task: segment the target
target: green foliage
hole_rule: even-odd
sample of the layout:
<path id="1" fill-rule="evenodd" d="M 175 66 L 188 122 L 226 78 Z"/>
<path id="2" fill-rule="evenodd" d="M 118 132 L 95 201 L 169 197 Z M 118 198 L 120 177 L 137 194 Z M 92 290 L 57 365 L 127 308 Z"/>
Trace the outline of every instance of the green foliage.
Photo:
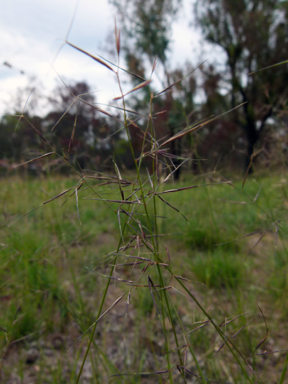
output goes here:
<path id="1" fill-rule="evenodd" d="M 198 0 L 195 5 L 196 23 L 202 30 L 204 39 L 215 46 L 220 47 L 225 56 L 225 69 L 210 64 L 205 72 L 210 82 L 203 83 L 208 97 L 209 106 L 212 107 L 211 98 L 215 100 L 214 107 L 219 106 L 223 97 L 219 91 L 219 83 L 226 84 L 228 91 L 226 95 L 226 109 L 233 108 L 241 103 L 246 103 L 229 117 L 235 124 L 244 129 L 247 141 L 247 156 L 245 164 L 246 170 L 249 164 L 251 155 L 256 147 L 269 117 L 277 118 L 277 109 L 283 107 L 287 98 L 287 89 L 282 85 L 288 77 L 287 65 L 283 65 L 279 71 L 271 70 L 261 71 L 254 75 L 250 73 L 286 60 L 288 55 L 282 33 L 287 34 L 287 10 L 282 1 L 266 0 L 246 2 L 240 1 L 236 3 L 223 0 Z"/>
<path id="2" fill-rule="evenodd" d="M 123 0 L 125 1 L 111 0 L 109 1 L 116 7 L 119 16 L 122 20 L 123 27 L 126 34 L 134 44 L 132 48 L 126 43 L 126 49 L 130 52 L 137 52 L 137 55 L 146 54 L 152 63 L 156 56 L 158 56 L 160 61 L 164 64 L 166 63 L 167 52 L 170 41 L 169 35 L 171 31 L 171 23 L 177 12 L 180 1 L 166 0 L 154 0 L 144 4 L 143 2 L 139 1 Z"/>
<path id="3" fill-rule="evenodd" d="M 151 293 L 148 288 L 146 289 L 139 289 L 137 293 L 137 303 L 136 305 L 139 310 L 140 314 L 140 316 L 142 316 L 146 317 L 151 316 L 152 311 L 154 307 L 154 304 L 153 299 Z"/>
<path id="4" fill-rule="evenodd" d="M 243 284 L 243 280 L 245 269 L 243 262 L 244 257 L 234 252 L 228 252 L 222 249 L 218 249 L 213 252 L 198 254 L 191 253 L 189 256 L 190 260 L 191 269 L 199 281 L 205 284 L 210 288 L 238 288 Z"/>
<path id="5" fill-rule="evenodd" d="M 114 151 L 114 155 L 116 163 L 121 167 L 130 169 L 134 166 L 133 158 L 130 153 L 130 150 L 128 141 L 124 139 L 119 139 L 115 144 Z"/>
<path id="6" fill-rule="evenodd" d="M 39 324 L 37 304 L 35 302 L 33 295 L 25 296 L 25 299 L 20 300 L 20 305 L 15 302 L 10 304 L 6 313 L 5 312 L 5 317 L 1 318 L 3 326 L 6 330 L 10 340 L 14 341 L 33 333 L 39 330 Z"/>

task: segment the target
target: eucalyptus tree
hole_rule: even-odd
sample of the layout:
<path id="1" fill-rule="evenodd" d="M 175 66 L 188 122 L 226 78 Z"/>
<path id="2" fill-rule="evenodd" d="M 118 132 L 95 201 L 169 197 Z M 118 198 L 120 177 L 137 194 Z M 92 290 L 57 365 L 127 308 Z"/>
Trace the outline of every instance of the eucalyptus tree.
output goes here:
<path id="1" fill-rule="evenodd" d="M 181 0 L 151 0 L 147 1 L 135 0 L 109 0 L 117 8 L 117 16 L 121 24 L 121 30 L 122 36 L 121 41 L 123 50 L 125 53 L 125 59 L 130 72 L 136 73 L 144 78 L 149 77 L 156 57 L 157 57 L 157 66 L 154 75 L 161 84 L 162 88 L 166 89 L 185 74 L 183 67 L 176 71 L 171 69 L 171 64 L 168 57 L 172 34 L 172 24 L 176 17 L 181 5 Z M 159 115 L 153 122 L 156 134 L 159 138 L 163 136 L 174 136 L 178 131 L 182 129 L 193 106 L 193 98 L 195 94 L 195 80 L 183 81 L 182 86 L 170 88 L 168 92 L 164 92 L 161 96 L 153 100 L 154 112 L 166 111 Z M 129 101 L 131 106 L 138 111 L 144 111 L 149 107 L 150 95 L 146 87 L 136 98 L 133 94 L 133 98 Z M 171 142 L 170 152 L 173 157 L 173 162 L 175 166 L 179 165 L 182 152 L 182 142 L 180 140 Z M 180 167 L 174 176 L 178 178 L 180 174 Z M 135 77 L 130 77 L 133 82 L 140 81 Z"/>
<path id="2" fill-rule="evenodd" d="M 233 108 L 243 103 L 241 107 L 233 112 L 233 118 L 235 123 L 243 128 L 247 141 L 246 169 L 249 164 L 251 156 L 269 118 L 276 117 L 277 113 L 287 102 L 288 65 L 286 64 L 257 72 L 259 70 L 288 59 L 288 2 L 279 0 L 198 0 L 194 5 L 196 25 L 201 28 L 204 40 L 214 46 L 219 46 L 226 58 L 220 66 L 214 65 L 213 71 L 217 79 L 217 86 L 214 90 L 219 93 L 219 87 L 225 95 L 225 99 L 229 108 Z M 210 102 L 213 91 L 210 89 Z M 210 75 L 211 73 L 211 60 L 210 62 Z"/>

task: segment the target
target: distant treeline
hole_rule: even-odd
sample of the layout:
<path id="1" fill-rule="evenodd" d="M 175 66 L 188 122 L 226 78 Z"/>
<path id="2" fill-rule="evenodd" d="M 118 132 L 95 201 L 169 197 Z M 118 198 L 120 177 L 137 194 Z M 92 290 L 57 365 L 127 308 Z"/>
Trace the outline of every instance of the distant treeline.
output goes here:
<path id="1" fill-rule="evenodd" d="M 168 52 L 171 39 L 171 26 L 181 6 L 181 1 L 165 0 L 152 0 L 143 7 L 141 1 L 129 1 L 129 8 L 126 0 L 113 0 L 113 4 L 117 9 L 121 25 L 121 39 L 117 36 L 116 51 L 125 58 L 127 71 L 131 74 L 131 88 L 137 86 L 154 72 L 160 69 L 157 75 L 163 86 L 163 92 L 153 99 L 153 83 L 148 87 L 143 87 L 126 99 L 127 114 L 129 129 L 136 157 L 152 147 L 148 132 L 153 131 L 160 142 L 179 134 L 179 139 L 170 141 L 164 149 L 171 155 L 162 158 L 159 152 L 159 163 L 162 168 L 180 165 L 184 159 L 189 159 L 185 166 L 195 173 L 224 167 L 243 172 L 253 163 L 254 167 L 284 164 L 287 150 L 288 50 L 287 40 L 288 32 L 288 3 L 278 0 L 229 1 L 225 0 L 200 0 L 195 2 L 193 24 L 202 31 L 203 41 L 212 51 L 214 47 L 220 48 L 224 58 L 222 63 L 211 63 L 210 58 L 195 71 L 190 62 L 176 70 L 169 70 Z M 47 173 L 52 167 L 62 172 L 72 166 L 79 170 L 86 169 L 105 171 L 114 168 L 114 163 L 123 168 L 130 169 L 134 165 L 127 139 L 127 133 L 123 128 L 124 117 L 122 107 L 100 107 L 87 84 L 82 82 L 58 87 L 47 99 L 50 113 L 41 117 L 30 110 L 20 119 L 9 114 L 2 116 L 0 123 L 0 158 L 3 169 L 11 169 L 11 164 L 24 162 L 51 152 L 57 153 L 27 164 L 27 169 L 38 168 Z M 188 127 L 206 122 L 217 116 L 221 116 L 198 130 L 182 137 L 181 132 Z M 147 154 L 143 160 L 149 168 L 151 155 Z M 94 65 L 103 65 L 102 58 Z M 179 169 L 174 176 L 181 174 Z"/>

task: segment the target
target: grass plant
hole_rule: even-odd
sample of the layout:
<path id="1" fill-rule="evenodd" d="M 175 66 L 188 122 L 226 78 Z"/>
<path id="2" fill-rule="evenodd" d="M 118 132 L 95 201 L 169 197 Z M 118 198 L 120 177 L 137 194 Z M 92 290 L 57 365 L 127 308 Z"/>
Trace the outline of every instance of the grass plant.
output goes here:
<path id="1" fill-rule="evenodd" d="M 70 382 L 163 383 L 220 382 L 239 383 L 284 382 L 286 369 L 287 325 L 284 320 L 287 256 L 287 233 L 285 226 L 287 181 L 277 177 L 246 180 L 241 186 L 241 181 L 228 181 L 215 172 L 199 178 L 186 175 L 182 183 L 173 183 L 174 165 L 167 147 L 172 142 L 201 128 L 209 122 L 193 125 L 163 141 L 156 140 L 153 124 L 153 100 L 170 89 L 151 95 L 146 128 L 142 130 L 127 111 L 125 96 L 150 85 L 151 79 L 145 80 L 125 95 L 122 91 L 119 66 L 120 33 L 115 26 L 118 66 L 92 55 L 66 41 L 68 45 L 92 58 L 99 65 L 105 66 L 118 80 L 122 115 L 120 119 L 109 112 L 104 113 L 117 121 L 126 134 L 135 165 L 135 172 L 124 174 L 114 160 L 115 175 L 79 172 L 76 178 L 21 179 L 17 177 L 1 181 L 4 213 L 1 224 L 1 285 L 0 306 L 1 346 L 3 353 L 2 368 L 4 377 L 9 376 L 9 359 L 21 352 L 15 346 L 35 345 L 41 353 L 34 374 L 35 383 Z M 136 158 L 131 139 L 131 129 L 138 129 L 143 140 L 141 156 Z M 143 162 L 148 155 L 153 159 L 150 171 L 142 170 Z M 59 362 L 48 368 L 47 359 L 48 351 Z M 68 158 L 50 148 L 48 154 L 61 157 L 65 164 Z M 166 174 L 159 174 L 160 161 L 166 166 Z M 278 329 L 283 329 L 284 342 L 278 340 Z M 23 356 L 24 368 L 17 373 L 27 381 Z M 82 102 L 81 95 L 75 95 L 75 101 Z M 67 363 L 63 365 L 63 357 L 67 351 Z M 49 148 L 49 143 L 34 129 Z M 268 358 L 276 368 L 272 369 Z M 65 336 L 67 345 L 61 341 Z"/>
<path id="2" fill-rule="evenodd" d="M 64 198 L 56 200 L 9 226 L 11 222 L 56 193 L 55 189 L 64 190 L 78 181 L 69 179 L 42 180 L 40 189 L 38 179 L 24 180 L 11 177 L 8 181 L 10 194 L 5 196 L 5 186 L 8 180 L 1 179 L 1 191 L 5 206 L 6 218 L 2 215 L 1 234 L 1 327 L 8 332 L 1 332 L 2 350 L 18 346 L 17 353 L 21 351 L 23 343 L 28 345 L 49 339 L 49 335 L 59 331 L 67 340 L 72 335 L 71 345 L 95 320 L 95 310 L 100 302 L 111 258 L 111 247 L 116 246 L 119 233 L 118 216 L 99 201 L 92 201 L 84 198 L 80 200 L 79 208 L 82 225 L 79 225 L 75 202 L 70 198 L 63 206 Z M 159 247 L 163 253 L 163 263 L 167 263 L 168 257 L 165 245 L 169 252 L 170 261 L 178 275 L 188 279 L 187 287 L 213 315 L 219 325 L 223 320 L 242 314 L 239 318 L 226 325 L 226 331 L 233 335 L 244 326 L 243 330 L 231 340 L 249 357 L 265 333 L 265 325 L 256 304 L 262 308 L 269 327 L 269 336 L 266 343 L 269 352 L 285 349 L 286 309 L 286 234 L 279 229 L 277 243 L 275 227 L 264 218 L 257 225 L 258 233 L 248 236 L 253 218 L 270 209 L 278 217 L 285 216 L 285 200 L 280 176 L 270 183 L 270 178 L 261 178 L 258 184 L 265 193 L 257 198 L 258 214 L 250 210 L 250 204 L 228 203 L 236 198 L 234 188 L 222 186 L 211 188 L 210 195 L 217 224 L 225 231 L 230 245 L 218 245 L 219 237 L 212 237 L 213 222 L 203 225 L 210 241 L 208 246 L 190 240 L 195 235 L 189 216 L 199 218 L 207 214 L 200 189 L 182 191 L 181 201 L 171 195 L 168 201 L 189 217 L 190 225 L 178 213 L 167 206 L 163 206 L 161 229 L 170 234 Z M 149 274 L 153 283 L 158 278 L 155 266 L 143 261 L 140 268 L 148 267 L 139 281 L 137 287 L 132 287 L 128 305 L 128 296 L 109 311 L 99 324 L 100 329 L 95 338 L 101 344 L 92 346 L 92 360 L 101 367 L 96 370 L 100 382 L 110 375 L 128 372 L 143 372 L 152 368 L 146 361 L 155 361 L 155 369 L 162 370 L 165 351 L 159 318 L 161 307 L 161 299 L 152 286 L 152 295 L 145 274 Z M 237 382 L 245 382 L 242 372 L 234 371 L 231 358 L 224 347 L 216 354 L 222 343 L 209 323 L 188 335 L 187 339 L 195 348 L 207 377 L 214 377 L 215 368 L 221 378 L 229 381 L 229 374 Z M 186 295 L 180 285 L 173 284 L 173 288 L 169 289 L 172 322 L 183 339 L 183 331 L 179 323 L 178 315 L 183 326 L 189 332 L 203 325 L 207 318 Z M 117 298 L 127 291 L 127 286 L 121 279 L 129 281 L 136 277 L 139 266 L 129 257 L 125 265 L 119 260 L 112 280 L 105 309 L 111 307 Z M 262 369 L 272 377 L 277 376 L 268 361 L 278 364 L 286 358 L 283 353 L 278 355 L 256 356 L 255 369 L 267 360 L 267 364 Z M 126 355 L 119 367 L 107 364 L 112 355 L 112 345 L 123 352 L 124 340 L 127 344 Z M 85 343 L 85 336 L 72 348 L 76 370 L 71 382 L 75 381 Z M 248 180 L 246 187 L 252 198 L 257 190 L 257 182 Z M 253 217 L 243 223 L 239 219 L 239 206 Z M 117 382 L 133 382 L 130 376 L 112 378 Z M 197 370 L 187 352 L 188 370 Z M 166 333 L 171 339 L 171 323 L 166 320 Z M 195 207 L 192 213 L 188 211 L 192 195 Z M 141 248 L 141 257 L 147 258 L 147 252 Z M 3 362 L 3 372 L 9 361 L 9 356 Z M 169 183 L 166 189 L 173 189 L 175 184 Z M 279 328 L 284 341 L 279 342 Z M 235 188 L 240 188 L 241 182 L 235 182 Z M 177 183 L 178 189 L 188 184 Z M 147 380 L 152 382 L 158 379 L 154 376 Z M 266 230 L 265 235 L 257 245 L 258 240 Z M 20 205 L 19 196 L 25 196 Z M 120 258 L 127 257 L 122 250 Z M 172 380 L 178 382 L 175 372 Z M 226 209 L 221 210 L 220 202 Z M 102 349 L 102 358 L 98 349 Z"/>

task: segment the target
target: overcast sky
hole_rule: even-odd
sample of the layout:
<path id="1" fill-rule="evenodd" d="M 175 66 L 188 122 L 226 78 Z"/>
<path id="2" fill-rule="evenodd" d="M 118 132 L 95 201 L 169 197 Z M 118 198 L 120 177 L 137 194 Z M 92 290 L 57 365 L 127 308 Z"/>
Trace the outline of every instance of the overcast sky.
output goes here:
<path id="1" fill-rule="evenodd" d="M 66 81 L 87 81 L 93 91 L 97 91 L 97 101 L 107 103 L 119 95 L 118 86 L 112 73 L 104 67 L 68 46 L 64 46 L 54 61 L 55 56 L 64 40 L 74 13 L 76 5 L 76 0 L 2 0 L 0 16 L 1 55 L 0 78 L 0 114 L 8 110 L 8 105 L 15 106 L 15 96 L 18 89 L 33 85 L 32 76 L 36 77 L 36 84 L 40 84 L 47 92 L 55 87 L 58 78 L 56 72 Z M 93 54 L 99 53 L 108 56 L 105 52 L 109 35 L 114 34 L 114 10 L 107 0 L 79 0 L 77 11 L 69 37 L 70 42 Z M 200 60 L 200 36 L 189 27 L 192 15 L 191 0 L 183 0 L 183 7 L 178 16 L 178 21 L 173 25 L 171 50 L 170 54 L 171 66 L 175 68 L 184 64 L 187 59 L 195 66 Z M 23 104 L 29 93 L 28 91 L 21 94 Z M 3 64 L 8 62 L 8 66 Z"/>

